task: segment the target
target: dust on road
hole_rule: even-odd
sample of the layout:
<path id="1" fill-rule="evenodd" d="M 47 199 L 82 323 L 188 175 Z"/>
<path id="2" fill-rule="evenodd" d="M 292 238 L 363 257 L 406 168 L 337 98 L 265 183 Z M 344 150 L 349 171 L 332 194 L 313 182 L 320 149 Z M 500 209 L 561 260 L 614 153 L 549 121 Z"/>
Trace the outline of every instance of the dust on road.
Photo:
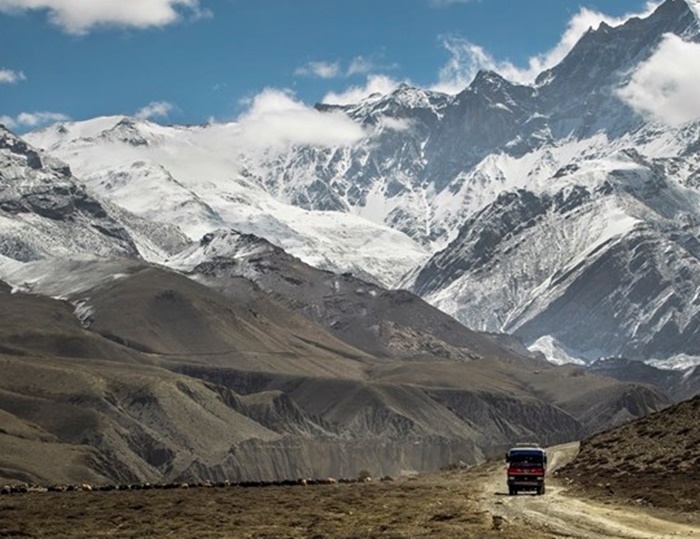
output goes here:
<path id="1" fill-rule="evenodd" d="M 548 448 L 549 463 L 546 494 L 542 496 L 531 494 L 508 495 L 505 478 L 505 465 L 494 465 L 482 481 L 482 491 L 478 499 L 485 511 L 504 519 L 504 527 L 510 523 L 528 526 L 554 537 L 569 537 L 586 539 L 617 538 L 635 539 L 700 538 L 700 527 L 664 520 L 646 513 L 643 508 L 624 507 L 587 500 L 567 495 L 566 490 L 552 475 L 554 471 L 573 459 L 578 451 L 578 444 L 574 443 Z"/>

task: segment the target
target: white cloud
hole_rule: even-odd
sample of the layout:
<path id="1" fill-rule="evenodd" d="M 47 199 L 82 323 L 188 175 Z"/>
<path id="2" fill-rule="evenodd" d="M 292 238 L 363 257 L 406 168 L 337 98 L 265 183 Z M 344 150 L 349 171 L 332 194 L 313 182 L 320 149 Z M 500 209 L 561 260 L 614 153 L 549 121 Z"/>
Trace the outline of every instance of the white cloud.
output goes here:
<path id="1" fill-rule="evenodd" d="M 347 72 L 347 76 L 350 76 L 358 74 L 366 74 L 376 70 L 377 69 L 376 65 L 372 61 L 361 56 L 358 56 L 352 60 L 348 68 Z"/>
<path id="2" fill-rule="evenodd" d="M 367 81 L 364 87 L 354 86 L 340 93 L 330 92 L 322 99 L 323 103 L 340 105 L 357 103 L 363 99 L 373 94 L 379 94 L 384 95 L 394 90 L 400 83 L 384 75 L 372 75 L 367 78 Z"/>
<path id="3" fill-rule="evenodd" d="M 144 28 L 164 26 L 175 22 L 181 18 L 184 9 L 198 17 L 207 14 L 199 8 L 199 0 L 0 0 L 0 11 L 10 13 L 28 10 L 48 11 L 50 21 L 67 32 L 75 34 L 83 34 L 97 26 L 114 26 Z"/>
<path id="4" fill-rule="evenodd" d="M 67 115 L 61 113 L 49 112 L 36 112 L 30 113 L 24 112 L 15 117 L 7 116 L 0 116 L 0 122 L 10 129 L 19 129 L 26 128 L 31 129 L 55 122 L 66 121 L 70 119 Z"/>
<path id="5" fill-rule="evenodd" d="M 373 61 L 362 56 L 357 56 L 351 60 L 346 69 L 344 69 L 339 61 L 332 62 L 316 61 L 312 61 L 296 69 L 294 74 L 298 76 L 311 76 L 324 79 L 330 79 L 344 77 L 350 77 L 354 75 L 361 75 L 382 69 L 392 69 L 396 66 L 379 66 Z"/>
<path id="6" fill-rule="evenodd" d="M 563 60 L 582 36 L 591 28 L 596 28 L 603 22 L 611 26 L 618 26 L 632 17 L 646 17 L 662 3 L 658 0 L 647 2 L 643 12 L 630 14 L 619 17 L 612 17 L 600 12 L 582 7 L 571 19 L 557 44 L 551 49 L 543 54 L 534 56 L 529 59 L 526 67 L 515 66 L 512 62 L 497 60 L 482 47 L 465 39 L 456 37 L 443 37 L 443 47 L 450 53 L 450 59 L 440 71 L 438 81 L 432 89 L 449 93 L 456 93 L 464 89 L 471 82 L 478 71 L 482 69 L 496 71 L 507 79 L 518 83 L 531 84 L 540 73 L 553 67 Z"/>
<path id="7" fill-rule="evenodd" d="M 156 102 L 152 102 L 138 111 L 135 116 L 141 119 L 149 119 L 157 117 L 167 117 L 171 111 L 175 109 L 174 105 L 168 102 L 162 101 L 158 101 Z"/>
<path id="8" fill-rule="evenodd" d="M 668 34 L 655 53 L 645 62 L 641 64 L 633 75 L 629 84 L 618 92 L 619 97 L 641 114 L 650 116 L 656 120 L 669 125 L 678 125 L 695 120 L 700 119 L 700 101 L 697 97 L 700 86 L 700 44 L 686 42 L 676 35 Z"/>
<path id="9" fill-rule="evenodd" d="M 12 84 L 26 79 L 26 78 L 23 72 L 19 72 L 7 69 L 0 69 L 0 84 Z"/>
<path id="10" fill-rule="evenodd" d="M 329 79 L 338 77 L 340 73 L 340 66 L 338 62 L 333 62 L 311 61 L 305 65 L 296 69 L 295 71 L 295 75 L 306 76 L 313 76 L 324 79 Z"/>
<path id="11" fill-rule="evenodd" d="M 441 68 L 438 75 L 438 82 L 431 87 L 432 90 L 452 94 L 458 93 L 466 88 L 472 81 L 479 70 L 484 69 L 499 71 L 496 61 L 481 47 L 461 38 L 450 37 L 443 40 L 443 46 L 450 54 L 450 58 L 446 65 Z"/>
<path id="12" fill-rule="evenodd" d="M 379 126 L 384 129 L 400 132 L 409 130 L 413 125 L 413 121 L 406 119 L 399 119 L 388 116 L 382 116 L 379 121 Z"/>
<path id="13" fill-rule="evenodd" d="M 366 135 L 363 129 L 344 114 L 331 112 L 321 112 L 294 99 L 290 92 L 273 89 L 266 89 L 251 100 L 249 110 L 238 119 L 238 124 L 242 142 L 250 146 L 262 148 L 283 148 L 297 144 L 304 145 L 329 146 L 354 144 Z"/>

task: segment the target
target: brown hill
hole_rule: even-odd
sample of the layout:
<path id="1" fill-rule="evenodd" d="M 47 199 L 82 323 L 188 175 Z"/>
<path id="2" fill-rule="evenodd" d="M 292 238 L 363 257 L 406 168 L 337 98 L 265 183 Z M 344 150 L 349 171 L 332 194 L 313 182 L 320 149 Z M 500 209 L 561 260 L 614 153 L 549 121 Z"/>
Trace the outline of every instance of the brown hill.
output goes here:
<path id="1" fill-rule="evenodd" d="M 337 338 L 373 356 L 407 359 L 441 358 L 462 361 L 466 361 L 481 357 L 510 357 L 519 356 L 532 360 L 533 356 L 520 342 L 505 335 L 495 335 L 472 331 L 412 293 L 402 290 L 388 290 L 347 273 L 340 275 L 312 267 L 259 237 L 230 230 L 219 230 L 204 237 L 196 250 L 190 249 L 181 255 L 184 267 L 188 267 L 188 259 L 202 260 L 191 271 L 192 276 L 227 295 L 230 280 L 243 276 L 255 282 L 259 287 L 290 309 L 312 320 Z"/>
<path id="2" fill-rule="evenodd" d="M 560 474 L 570 479 L 573 484 L 605 497 L 616 497 L 642 504 L 683 511 L 700 511 L 700 395 L 690 400 L 677 404 L 662 411 L 592 436 L 582 441 L 580 453 L 575 461 L 562 470 Z"/>
<path id="3" fill-rule="evenodd" d="M 84 328 L 75 313 L 75 307 L 66 301 L 59 301 L 46 297 L 21 293 L 11 294 L 9 288 L 0 288 L 0 353 L 20 355 L 56 356 L 78 358 L 96 358 L 126 362 L 144 361 L 135 351 L 117 345 Z"/>
<path id="4" fill-rule="evenodd" d="M 232 446 L 250 439 L 274 440 L 280 437 L 224 403 L 216 392 L 199 382 L 155 367 L 86 360 L 1 356 L 0 360 L 3 376 L 0 382 L 0 405 L 2 425 L 0 432 L 0 477 L 5 480 L 40 482 L 112 482 L 157 481 L 180 475 L 195 459 L 216 465 Z"/>
<path id="5" fill-rule="evenodd" d="M 31 280 L 34 291 L 53 294 L 62 289 L 67 301 L 19 292 L 0 291 L 0 362 L 0 480 L 49 483 L 199 480 L 264 480 L 336 476 L 354 477 L 365 468 L 377 476 L 435 469 L 460 462 L 469 463 L 486 458 L 517 439 L 540 439 L 553 444 L 577 438 L 622 416 L 641 415 L 660 408 L 668 402 L 650 389 L 528 360 L 517 354 L 466 361 L 434 356 L 424 359 L 375 357 L 348 344 L 300 314 L 286 309 L 248 279 L 227 278 L 225 294 L 178 274 L 139 262 L 71 264 L 71 273 L 51 272 Z M 587 395 L 596 396 L 600 414 L 592 421 L 582 405 Z M 627 402 L 618 398 L 624 391 L 640 397 Z M 631 410 L 628 403 L 643 403 Z"/>
<path id="6" fill-rule="evenodd" d="M 371 357 L 335 338 L 305 318 L 288 310 L 270 298 L 249 280 L 239 278 L 229 283 L 229 295 L 225 296 L 212 289 L 174 272 L 143 266 L 124 278 L 100 285 L 90 292 L 90 329 L 113 340 L 163 359 L 223 366 L 246 370 L 269 371 L 280 373 L 322 375 L 357 378 L 362 376 L 364 365 Z"/>

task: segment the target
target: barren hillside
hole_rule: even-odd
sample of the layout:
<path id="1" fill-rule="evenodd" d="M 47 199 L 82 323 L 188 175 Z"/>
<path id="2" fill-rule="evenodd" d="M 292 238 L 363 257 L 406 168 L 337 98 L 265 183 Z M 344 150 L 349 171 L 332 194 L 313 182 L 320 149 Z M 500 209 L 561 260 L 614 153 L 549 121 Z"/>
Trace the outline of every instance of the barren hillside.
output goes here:
<path id="1" fill-rule="evenodd" d="M 621 383 L 569 367 L 561 368 L 521 356 L 495 344 L 501 355 L 468 360 L 421 353 L 420 358 L 376 357 L 358 349 L 302 315 L 289 310 L 250 281 L 241 277 L 227 278 L 225 295 L 179 274 L 132 260 L 70 264 L 70 273 L 51 272 L 41 265 L 21 286 L 36 293 L 0 290 L 0 339 L 3 376 L 0 380 L 0 479 L 45 484 L 60 482 L 225 481 L 291 479 L 301 477 L 354 476 L 364 468 L 379 476 L 428 471 L 456 463 L 476 463 L 496 453 L 515 439 L 537 439 L 553 444 L 579 438 L 600 428 L 662 408 L 669 401 L 650 387 Z M 401 305 L 409 320 L 411 312 L 434 314 L 415 299 Z M 63 290 L 64 301 L 35 294 L 56 295 Z M 580 403 L 594 401 L 595 415 Z"/>
<path id="2" fill-rule="evenodd" d="M 689 511 L 700 511 L 700 397 L 695 397 L 659 412 L 587 438 L 581 442 L 581 451 L 576 460 L 561 471 L 561 475 L 573 481 L 573 485 L 588 489 L 603 497 L 624 499 L 641 505 Z"/>

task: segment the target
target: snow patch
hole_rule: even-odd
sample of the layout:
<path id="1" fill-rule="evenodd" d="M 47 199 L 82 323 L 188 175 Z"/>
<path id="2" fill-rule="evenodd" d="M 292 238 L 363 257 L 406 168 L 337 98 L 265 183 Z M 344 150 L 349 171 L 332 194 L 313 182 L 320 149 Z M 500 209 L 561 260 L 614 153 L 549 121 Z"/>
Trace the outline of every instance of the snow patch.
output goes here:
<path id="1" fill-rule="evenodd" d="M 698 20 L 700 20 L 700 0 L 685 0 L 688 5 L 688 6 L 695 15 Z"/>
<path id="2" fill-rule="evenodd" d="M 574 364 L 579 365 L 587 365 L 586 361 L 577 357 L 569 351 L 555 339 L 552 336 L 546 335 L 538 339 L 528 347 L 529 351 L 542 353 L 549 362 L 556 365 Z"/>
<path id="3" fill-rule="evenodd" d="M 684 354 L 680 354 L 664 359 L 652 359 L 645 361 L 645 363 L 656 368 L 666 370 L 685 370 L 700 366 L 700 356 L 692 356 Z"/>
<path id="4" fill-rule="evenodd" d="M 94 309 L 89 303 L 89 299 L 84 299 L 78 301 L 74 303 L 74 314 L 79 320 L 83 328 L 88 328 L 91 324 L 91 318 L 94 313 Z"/>

